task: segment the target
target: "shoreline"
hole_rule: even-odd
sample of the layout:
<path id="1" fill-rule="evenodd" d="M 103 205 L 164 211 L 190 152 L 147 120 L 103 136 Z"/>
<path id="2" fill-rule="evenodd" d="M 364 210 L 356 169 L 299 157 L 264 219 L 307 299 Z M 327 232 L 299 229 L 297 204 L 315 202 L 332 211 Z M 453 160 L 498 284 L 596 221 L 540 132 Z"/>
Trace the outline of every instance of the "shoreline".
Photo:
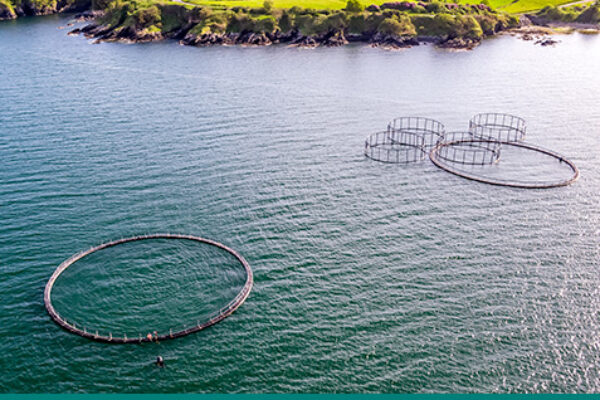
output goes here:
<path id="1" fill-rule="evenodd" d="M 67 35 L 83 35 L 88 39 L 94 39 L 93 44 L 105 42 L 144 43 L 166 40 L 175 40 L 181 45 L 200 47 L 215 46 L 232 46 L 236 45 L 248 47 L 263 46 L 282 44 L 288 47 L 296 47 L 309 49 L 319 47 L 338 47 L 353 43 L 359 43 L 387 50 L 398 50 L 410 48 L 415 46 L 431 44 L 439 48 L 454 50 L 471 50 L 481 44 L 484 38 L 497 35 L 506 30 L 501 28 L 492 31 L 477 38 L 442 36 L 417 35 L 411 34 L 399 35 L 374 31 L 357 34 L 349 32 L 345 29 L 331 29 L 325 33 L 309 35 L 301 33 L 297 28 L 284 32 L 278 29 L 273 32 L 255 32 L 251 30 L 243 30 L 239 32 L 231 32 L 217 33 L 213 32 L 199 33 L 194 33 L 194 24 L 188 24 L 167 33 L 159 32 L 151 32 L 144 28 L 138 29 L 131 26 L 112 26 L 99 23 L 105 13 L 88 11 L 75 15 L 73 20 L 65 26 L 58 27 L 62 29 L 72 26 L 76 23 L 88 22 L 88 24 L 80 28 L 73 28 Z"/>
<path id="2" fill-rule="evenodd" d="M 451 39 L 429 36 L 405 36 L 387 35 L 379 33 L 358 35 L 341 32 L 329 32 L 323 35 L 304 35 L 297 31 L 266 33 L 245 32 L 216 34 L 208 33 L 197 35 L 183 31 L 165 35 L 158 32 L 150 33 L 141 30 L 113 28 L 92 22 L 87 25 L 69 31 L 68 35 L 83 35 L 88 39 L 94 39 L 93 44 L 107 42 L 134 43 L 145 43 L 166 40 L 173 40 L 180 45 L 199 47 L 224 46 L 261 47 L 263 46 L 280 45 L 309 49 L 320 47 L 338 47 L 353 43 L 358 43 L 385 50 L 400 50 L 423 45 L 433 45 L 438 48 L 459 51 L 472 50 L 481 44 L 485 38 L 477 40 L 458 38 Z M 575 23 L 553 23 L 546 25 L 530 24 L 500 31 L 487 37 L 508 35 L 543 46 L 553 45 L 559 42 L 551 37 L 553 35 L 570 34 L 576 31 L 589 34 L 600 33 L 600 25 Z"/>
<path id="3" fill-rule="evenodd" d="M 576 31 L 586 34 L 600 33 L 600 24 L 572 22 L 548 21 L 537 15 L 525 14 L 511 23 L 508 16 L 486 11 L 481 8 L 475 10 L 484 13 L 467 15 L 435 14 L 424 15 L 404 14 L 394 9 L 374 10 L 352 14 L 342 18 L 362 18 L 362 29 L 356 31 L 347 22 L 332 24 L 325 28 L 307 30 L 300 25 L 288 24 L 285 32 L 280 26 L 282 15 L 267 13 L 271 23 L 270 28 L 250 23 L 246 20 L 236 21 L 234 16 L 233 23 L 239 25 L 207 25 L 211 17 L 211 11 L 200 8 L 191 11 L 177 5 L 171 5 L 155 8 L 158 14 L 177 15 L 177 23 L 166 29 L 152 23 L 131 23 L 132 19 L 114 18 L 115 9 L 75 11 L 87 6 L 87 0 L 79 0 L 59 10 L 45 10 L 33 15 L 44 15 L 74 13 L 73 18 L 57 29 L 67 29 L 81 22 L 87 25 L 69 30 L 68 35 L 82 35 L 96 43 L 108 42 L 139 43 L 173 40 L 182 45 L 199 47 L 236 45 L 250 47 L 280 44 L 298 48 L 337 47 L 352 43 L 358 43 L 386 50 L 400 50 L 422 45 L 432 44 L 438 48 L 454 51 L 472 50 L 481 44 L 485 39 L 499 35 L 509 35 L 544 46 L 552 46 L 559 42 L 551 37 L 556 34 L 568 34 Z M 401 28 L 386 29 L 378 22 L 365 27 L 370 19 L 378 19 L 385 22 L 390 20 L 397 25 L 402 24 Z M 311 19 L 336 18 L 343 14 L 330 14 L 324 11 L 325 16 L 314 14 L 296 14 Z M 448 25 L 448 17 L 457 27 L 451 25 L 445 28 L 422 28 L 421 23 L 437 25 L 439 19 Z M 467 21 L 475 25 L 470 32 L 459 26 Z M 278 10 L 285 14 L 287 10 Z"/>

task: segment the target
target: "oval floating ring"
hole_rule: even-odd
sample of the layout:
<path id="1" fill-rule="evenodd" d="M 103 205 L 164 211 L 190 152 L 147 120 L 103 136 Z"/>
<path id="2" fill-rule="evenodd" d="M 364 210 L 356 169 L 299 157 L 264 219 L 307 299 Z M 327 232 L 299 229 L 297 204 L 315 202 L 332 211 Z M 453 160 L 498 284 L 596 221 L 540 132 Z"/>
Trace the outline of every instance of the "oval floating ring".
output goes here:
<path id="1" fill-rule="evenodd" d="M 580 174 L 579 170 L 575 164 L 561 155 L 552 151 L 544 149 L 540 147 L 527 144 L 521 142 L 507 141 L 501 141 L 475 138 L 473 139 L 452 141 L 439 143 L 429 154 L 430 160 L 439 168 L 453 174 L 463 178 L 492 185 L 528 189 L 543 189 L 560 187 L 569 185 L 577 180 Z M 532 182 L 528 182 L 513 180 L 514 181 L 488 178 L 470 174 L 452 167 L 440 161 L 439 153 L 440 149 L 446 146 L 459 145 L 469 143 L 492 144 L 497 144 L 522 148 L 544 154 L 554 158 L 560 162 L 565 164 L 571 169 L 573 173 L 568 179 L 557 181 L 543 182 L 545 181 Z"/>
<path id="2" fill-rule="evenodd" d="M 230 315 L 241 306 L 249 295 L 253 285 L 253 273 L 247 261 L 238 253 L 234 250 L 218 242 L 196 236 L 179 234 L 150 234 L 121 239 L 101 244 L 79 253 L 62 262 L 54 272 L 46 284 L 44 292 L 44 305 L 51 318 L 61 327 L 70 332 L 86 338 L 102 342 L 115 343 L 138 343 L 173 339 L 185 336 L 200 331 L 221 321 Z M 246 273 L 246 282 L 235 298 L 217 312 L 207 321 L 182 330 L 152 337 L 141 336 L 136 338 L 124 336 L 103 335 L 96 333 L 89 332 L 85 329 L 80 328 L 61 317 L 52 305 L 51 294 L 54 285 L 58 277 L 69 267 L 79 260 L 95 252 L 111 247 L 130 242 L 141 241 L 151 239 L 169 239 L 188 240 L 206 244 L 219 248 L 233 255 L 242 265 Z"/>

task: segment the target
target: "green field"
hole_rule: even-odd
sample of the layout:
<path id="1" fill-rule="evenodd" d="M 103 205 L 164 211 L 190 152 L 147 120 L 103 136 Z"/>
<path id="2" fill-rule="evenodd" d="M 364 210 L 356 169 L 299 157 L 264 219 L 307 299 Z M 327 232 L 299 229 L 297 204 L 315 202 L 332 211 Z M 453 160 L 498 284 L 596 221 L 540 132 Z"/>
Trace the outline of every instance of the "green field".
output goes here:
<path id="1" fill-rule="evenodd" d="M 508 13 L 522 13 L 535 11 L 539 10 L 548 5 L 556 6 L 570 3 L 574 0 L 489 0 L 489 6 Z"/>
<path id="2" fill-rule="evenodd" d="M 273 3 L 274 8 L 278 8 L 285 9 L 297 6 L 305 8 L 332 10 L 342 10 L 346 5 L 346 0 L 274 0 Z M 212 8 L 228 8 L 237 6 L 250 8 L 257 7 L 262 7 L 264 0 L 185 0 L 185 2 L 192 4 L 209 6 Z M 371 4 L 377 4 L 379 5 L 385 2 L 380 0 L 375 1 L 363 0 L 359 0 L 363 6 L 367 6 Z"/>
<path id="3" fill-rule="evenodd" d="M 548 5 L 554 5 L 556 6 L 570 3 L 574 0 L 488 0 L 487 4 L 494 8 L 504 12 L 516 14 L 539 10 Z M 290 8 L 294 6 L 298 6 L 306 8 L 319 9 L 339 10 L 344 8 L 346 4 L 346 0 L 274 0 L 273 4 L 275 8 Z M 243 7 L 261 7 L 264 0 L 185 0 L 185 2 L 192 4 L 209 6 L 213 8 L 226 8 L 238 6 Z M 382 5 L 386 0 L 358 0 L 365 6 L 372 4 Z M 458 0 L 457 3 L 468 4 L 475 4 L 480 2 L 480 0 Z"/>

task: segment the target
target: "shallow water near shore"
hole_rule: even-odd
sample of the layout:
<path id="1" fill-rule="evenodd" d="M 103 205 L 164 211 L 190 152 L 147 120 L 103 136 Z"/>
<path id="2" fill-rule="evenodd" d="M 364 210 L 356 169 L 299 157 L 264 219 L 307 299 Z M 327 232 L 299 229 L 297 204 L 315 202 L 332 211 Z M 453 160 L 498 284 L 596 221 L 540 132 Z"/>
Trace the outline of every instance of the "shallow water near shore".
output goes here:
<path id="1" fill-rule="evenodd" d="M 506 36 L 487 41 L 471 52 L 447 52 L 427 45 L 401 51 L 385 51 L 362 46 L 305 50 L 273 46 L 261 48 L 224 47 L 192 48 L 169 42 L 140 45 L 94 44 L 58 29 L 68 18 L 46 17 L 0 22 L 0 355 L 0 392 L 598 392 L 600 388 L 600 205 L 600 112 L 600 37 L 591 35 L 560 36 L 561 44 L 548 49 Z M 241 252 L 255 271 L 255 286 L 249 298 L 233 315 L 209 329 L 178 340 L 129 346 L 95 343 L 63 331 L 51 321 L 43 306 L 43 287 L 56 267 L 73 254 L 108 240 L 154 231 L 188 233 L 217 240 Z M 528 123 L 527 141 L 561 153 L 579 165 L 582 177 L 574 185 L 551 190 L 515 190 L 471 182 L 438 170 L 428 161 L 409 166 L 387 165 L 366 159 L 362 153 L 367 134 L 385 129 L 388 120 L 403 115 L 422 115 L 441 120 L 449 130 L 465 130 L 471 115 L 491 110 L 524 116 Z M 128 280 L 117 272 L 111 277 L 110 266 L 127 265 L 128 249 L 114 249 L 102 271 L 83 266 L 63 282 L 78 288 L 63 302 L 76 316 L 78 305 L 91 300 L 96 308 L 123 317 L 115 303 L 121 295 L 109 279 Z M 164 297 L 166 291 L 198 289 L 179 284 L 175 274 L 141 280 L 140 299 L 162 299 L 150 309 L 173 318 L 173 302 Z M 239 288 L 239 277 L 224 272 L 181 308 L 193 313 L 193 301 L 226 302 Z M 201 261 L 181 279 L 204 279 Z M 549 166 L 520 160 L 539 178 Z M 164 370 L 151 365 L 159 353 L 167 361 Z M 104 294 L 96 285 L 86 294 L 86 278 L 104 285 Z"/>

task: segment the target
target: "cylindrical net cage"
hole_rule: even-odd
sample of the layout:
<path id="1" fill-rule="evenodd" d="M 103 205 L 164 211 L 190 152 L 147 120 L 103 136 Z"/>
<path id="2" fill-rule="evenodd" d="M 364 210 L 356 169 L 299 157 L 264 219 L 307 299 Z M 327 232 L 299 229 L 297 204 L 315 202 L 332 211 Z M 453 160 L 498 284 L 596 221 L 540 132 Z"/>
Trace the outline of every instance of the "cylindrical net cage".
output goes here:
<path id="1" fill-rule="evenodd" d="M 424 148 L 424 137 L 419 134 L 411 132 L 395 132 L 394 135 L 395 140 L 392 140 L 389 130 L 371 134 L 366 140 L 365 145 L 364 154 L 371 159 L 382 162 L 403 164 L 416 162 L 424 160 L 428 154 Z"/>
<path id="2" fill-rule="evenodd" d="M 181 337 L 202 330 L 219 322 L 230 315 L 242 305 L 248 296 L 253 285 L 253 273 L 247 261 L 236 251 L 218 242 L 191 235 L 173 234 L 167 233 L 136 236 L 104 243 L 74 255 L 60 264 L 47 282 L 44 293 L 44 302 L 46 309 L 53 320 L 61 327 L 70 332 L 92 340 L 113 343 L 137 343 L 159 341 Z M 164 239 L 171 241 L 176 240 L 198 243 L 214 248 L 226 254 L 240 264 L 246 276 L 242 287 L 233 298 L 219 308 L 202 316 L 202 320 L 194 319 L 161 331 L 155 330 L 153 335 L 147 331 L 127 332 L 110 330 L 101 331 L 96 327 L 89 326 L 66 318 L 55 309 L 52 299 L 52 293 L 56 280 L 71 266 L 81 260 L 105 249 L 112 248 L 129 243 L 153 240 Z"/>
<path id="3" fill-rule="evenodd" d="M 403 132 L 413 133 L 423 137 L 425 151 L 428 152 L 440 142 L 444 138 L 445 128 L 443 124 L 438 121 L 429 118 L 421 117 L 400 117 L 392 120 L 388 125 L 391 140 L 401 142 Z"/>
<path id="4" fill-rule="evenodd" d="M 469 123 L 469 130 L 472 135 L 477 138 L 509 142 L 518 142 L 524 140 L 526 133 L 526 124 L 524 119 L 513 115 L 501 113 L 481 113 L 473 116 Z"/>
<path id="5" fill-rule="evenodd" d="M 501 151 L 501 143 L 494 141 L 474 139 L 469 132 L 450 132 L 446 133 L 444 141 L 439 144 L 432 151 L 433 156 L 440 160 L 451 163 L 456 163 L 464 165 L 489 165 L 497 163 L 500 159 Z"/>

